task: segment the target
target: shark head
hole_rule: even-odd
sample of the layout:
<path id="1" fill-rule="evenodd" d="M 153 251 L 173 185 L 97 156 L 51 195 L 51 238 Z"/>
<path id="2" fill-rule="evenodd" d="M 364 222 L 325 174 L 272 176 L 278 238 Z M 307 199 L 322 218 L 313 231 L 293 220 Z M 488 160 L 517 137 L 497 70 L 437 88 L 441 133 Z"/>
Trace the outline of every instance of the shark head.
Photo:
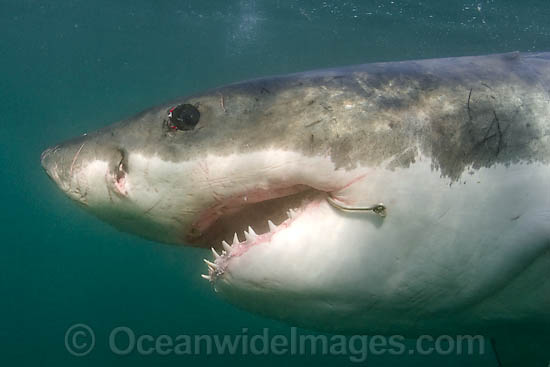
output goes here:
<path id="1" fill-rule="evenodd" d="M 320 266 L 340 251 L 337 246 L 326 248 L 324 242 L 356 241 L 340 233 L 340 222 L 351 217 L 329 203 L 344 205 L 351 199 L 354 185 L 365 178 L 365 171 L 357 170 L 352 161 L 356 153 L 350 151 L 348 138 L 355 133 L 346 127 L 331 126 L 335 114 L 350 110 L 362 98 L 355 92 L 342 96 L 344 104 L 332 107 L 326 103 L 326 94 L 335 92 L 318 87 L 324 81 L 337 80 L 337 70 L 314 75 L 304 74 L 255 80 L 223 87 L 168 103 L 102 129 L 46 149 L 41 156 L 42 165 L 48 175 L 66 195 L 97 217 L 121 230 L 158 242 L 213 248 L 215 256 L 209 264 L 208 273 L 204 275 L 219 291 L 241 289 L 252 297 L 257 290 L 249 287 L 262 272 L 254 274 L 254 267 L 289 277 L 280 282 L 281 298 L 301 283 L 306 292 L 310 284 L 297 282 L 303 269 L 299 254 L 308 253 L 310 264 Z M 373 228 L 381 224 L 382 216 L 373 213 L 369 223 Z M 364 198 L 368 204 L 378 203 L 375 198 Z M 261 259 L 249 255 L 257 252 L 263 254 Z M 288 267 L 295 267 L 294 280 Z"/>
<path id="2" fill-rule="evenodd" d="M 43 153 L 41 159 L 45 171 L 65 194 L 96 216 L 122 230 L 159 242 L 221 248 L 221 241 L 232 242 L 236 237 L 243 241 L 250 226 L 258 235 L 270 233 L 275 224 L 288 227 L 293 216 L 349 184 L 357 177 L 340 168 L 331 156 L 330 131 L 317 135 L 307 124 L 303 124 L 304 118 L 314 125 L 323 121 L 325 110 L 315 102 L 315 87 L 304 88 L 298 78 L 277 78 L 258 80 L 224 87 L 176 101 L 151 109 L 131 118 L 47 149 Z M 308 98 L 318 106 L 312 115 L 311 109 L 301 108 L 297 98 Z"/>
<path id="3" fill-rule="evenodd" d="M 88 211 L 119 229 L 159 242 L 213 248 L 205 277 L 219 294 L 243 308 L 302 326 L 341 332 L 397 333 L 412 336 L 425 332 L 477 332 L 511 319 L 541 320 L 550 302 L 547 284 L 534 281 L 545 277 L 548 262 L 547 185 L 550 175 L 546 139 L 547 113 L 545 88 L 533 84 L 529 68 L 521 69 L 517 58 L 495 56 L 367 65 L 259 79 L 226 86 L 173 101 L 79 138 L 48 148 L 42 155 L 42 166 L 61 190 Z M 547 67 L 547 59 L 532 57 L 532 68 Z M 521 293 L 536 283 L 538 291 Z"/>

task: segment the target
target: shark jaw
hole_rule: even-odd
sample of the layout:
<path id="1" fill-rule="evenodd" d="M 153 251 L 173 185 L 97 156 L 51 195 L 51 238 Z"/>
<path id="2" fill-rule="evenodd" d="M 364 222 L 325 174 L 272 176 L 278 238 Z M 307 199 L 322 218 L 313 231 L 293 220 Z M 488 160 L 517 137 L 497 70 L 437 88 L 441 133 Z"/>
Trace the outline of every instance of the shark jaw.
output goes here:
<path id="1" fill-rule="evenodd" d="M 241 242 L 236 232 L 234 235 L 230 245 L 226 240 L 222 240 L 222 250 L 219 254 L 214 247 L 211 248 L 214 258 L 214 262 L 204 259 L 208 267 L 208 275 L 203 274 L 202 277 L 214 283 L 219 278 L 223 275 L 228 265 L 231 260 L 244 254 L 254 246 L 265 245 L 269 245 L 276 238 L 286 235 L 281 233 L 288 230 L 299 217 L 319 208 L 322 199 L 319 198 L 310 202 L 299 208 L 289 209 L 286 213 L 287 219 L 278 225 L 275 225 L 273 221 L 269 220 L 267 222 L 268 231 L 263 233 L 257 234 L 251 226 L 248 227 L 248 230 L 243 232 L 245 240 Z"/>

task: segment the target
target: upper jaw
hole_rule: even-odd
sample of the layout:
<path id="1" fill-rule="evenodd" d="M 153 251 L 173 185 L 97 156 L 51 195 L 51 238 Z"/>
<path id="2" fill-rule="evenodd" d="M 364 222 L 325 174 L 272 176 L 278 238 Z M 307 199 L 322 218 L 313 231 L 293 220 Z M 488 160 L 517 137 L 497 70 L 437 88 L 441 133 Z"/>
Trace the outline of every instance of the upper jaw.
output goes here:
<path id="1" fill-rule="evenodd" d="M 268 222 L 282 224 L 289 219 L 288 210 L 304 207 L 312 201 L 325 197 L 326 193 L 302 185 L 298 191 L 292 194 L 262 201 L 253 202 L 234 208 L 226 213 L 220 214 L 215 214 L 211 207 L 202 211 L 193 222 L 187 235 L 187 242 L 202 247 L 214 247 L 222 251 L 222 240 L 231 244 L 234 240 L 234 234 L 238 232 L 241 239 L 246 238 L 242 235 L 251 227 L 257 233 L 261 235 L 272 232 Z M 213 213 L 206 222 L 204 218 L 206 212 Z M 216 203 L 218 208 L 226 201 L 222 200 Z M 293 189 L 286 192 L 293 193 Z"/>

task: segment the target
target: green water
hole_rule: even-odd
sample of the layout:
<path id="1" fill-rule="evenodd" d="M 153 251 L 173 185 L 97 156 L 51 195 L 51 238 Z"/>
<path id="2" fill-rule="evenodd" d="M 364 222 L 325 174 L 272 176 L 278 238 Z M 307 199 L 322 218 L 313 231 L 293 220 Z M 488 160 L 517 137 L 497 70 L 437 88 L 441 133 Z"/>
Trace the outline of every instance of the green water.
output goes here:
<path id="1" fill-rule="evenodd" d="M 204 250 L 164 246 L 120 233 L 80 210 L 57 190 L 42 171 L 39 163 L 40 151 L 55 142 L 90 131 L 171 98 L 229 82 L 265 75 L 375 61 L 482 54 L 499 52 L 550 50 L 550 1 L 484 1 L 472 2 L 435 0 L 417 1 L 210 1 L 0 0 L 0 119 L 1 217 L 2 233 L 0 261 L 0 365 L 201 365 L 343 365 L 351 363 L 347 356 L 299 355 L 176 355 L 115 355 L 109 348 L 108 334 L 117 326 L 127 326 L 139 335 L 220 335 L 259 334 L 267 327 L 271 334 L 289 334 L 289 326 L 246 313 L 223 302 L 198 275 L 204 270 Z M 482 356 L 372 356 L 358 365 L 383 366 L 497 365 L 490 350 Z M 85 323 L 95 331 L 96 347 L 85 357 L 76 357 L 67 352 L 64 341 L 66 330 L 75 323 Z"/>

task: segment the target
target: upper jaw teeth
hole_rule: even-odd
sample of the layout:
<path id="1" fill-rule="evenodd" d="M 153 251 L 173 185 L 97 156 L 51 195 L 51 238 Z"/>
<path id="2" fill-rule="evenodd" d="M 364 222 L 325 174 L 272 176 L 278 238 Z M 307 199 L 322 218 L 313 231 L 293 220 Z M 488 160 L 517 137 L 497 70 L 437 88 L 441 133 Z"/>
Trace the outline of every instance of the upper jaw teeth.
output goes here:
<path id="1" fill-rule="evenodd" d="M 231 245 L 224 240 L 222 243 L 223 252 L 219 253 L 213 248 L 211 248 L 214 258 L 214 263 L 204 258 L 204 260 L 208 267 L 209 275 L 202 274 L 201 277 L 212 282 L 220 275 L 223 273 L 228 259 L 233 256 L 234 250 L 240 245 L 244 245 L 252 243 L 258 236 L 255 232 L 252 227 L 249 226 L 247 231 L 244 231 L 245 241 L 240 242 L 236 232 L 234 235 L 233 240 Z M 268 224 L 269 232 L 274 232 L 278 227 L 270 220 L 266 223 Z M 291 219 L 295 218 L 297 214 L 296 210 L 290 209 L 287 213 L 288 218 Z"/>

